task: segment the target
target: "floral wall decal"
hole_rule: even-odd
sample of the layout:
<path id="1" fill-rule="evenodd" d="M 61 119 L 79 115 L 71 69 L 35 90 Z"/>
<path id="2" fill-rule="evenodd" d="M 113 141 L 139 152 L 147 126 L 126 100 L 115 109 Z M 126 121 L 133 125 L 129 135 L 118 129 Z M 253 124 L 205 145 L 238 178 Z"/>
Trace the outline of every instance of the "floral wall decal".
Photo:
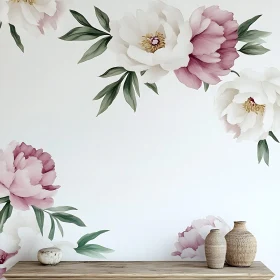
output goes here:
<path id="1" fill-rule="evenodd" d="M 96 15 L 100 24 L 107 32 L 94 28 L 84 16 L 75 11 L 71 10 L 72 15 L 82 26 L 73 29 L 59 39 L 69 41 L 79 41 L 92 40 L 103 37 L 90 47 L 78 63 L 84 62 L 102 54 L 106 51 L 107 47 L 116 54 L 118 66 L 110 69 L 99 77 L 105 78 L 122 74 L 119 80 L 107 86 L 97 94 L 94 100 L 102 99 L 98 115 L 107 110 L 118 94 L 123 81 L 123 93 L 126 101 L 135 112 L 137 105 L 136 93 L 140 98 L 139 82 L 138 77 L 147 86 L 158 94 L 156 83 L 169 72 L 174 71 L 178 79 L 188 87 L 196 89 L 200 88 L 203 81 L 205 91 L 211 85 L 215 85 L 221 81 L 219 76 L 225 76 L 231 72 L 235 61 L 239 56 L 236 47 L 237 41 L 247 42 L 238 52 L 249 55 L 259 55 L 270 51 L 261 45 L 265 42 L 262 38 L 271 33 L 257 30 L 249 30 L 250 26 L 261 16 L 254 17 L 240 25 L 234 20 L 232 12 L 224 11 L 217 6 L 201 7 L 194 11 L 189 20 L 185 20 L 180 10 L 161 1 L 151 1 L 148 11 L 138 10 L 135 15 L 131 14 L 125 16 L 119 20 L 110 20 L 108 15 L 99 9 L 95 7 Z"/>
<path id="2" fill-rule="evenodd" d="M 265 162 L 269 166 L 269 150 L 266 138 L 270 135 L 276 142 L 280 143 L 273 132 L 279 130 L 280 126 L 279 119 L 280 121 L 280 71 L 274 68 L 268 68 L 262 73 L 258 73 L 250 69 L 242 71 L 236 79 L 230 82 L 225 83 L 220 87 L 217 99 L 217 106 L 219 115 L 224 122 L 228 132 L 232 132 L 238 141 L 247 140 L 258 142 L 258 161 L 261 162 L 263 158 Z"/>
<path id="3" fill-rule="evenodd" d="M 60 186 L 54 184 L 56 177 L 55 164 L 50 154 L 40 149 L 36 149 L 31 146 L 24 143 L 20 144 L 14 141 L 4 151 L 0 149 L 0 204 L 4 204 L 0 213 L 0 238 L 7 240 L 0 243 L 0 260 L 3 272 L 8 267 L 7 262 L 16 263 L 21 257 L 21 251 L 24 255 L 23 247 L 32 244 L 24 241 L 24 238 L 32 238 L 34 235 L 34 245 L 35 240 L 39 240 L 39 244 L 44 243 L 52 245 L 57 228 L 63 238 L 64 234 L 62 223 L 69 223 L 81 227 L 86 227 L 83 221 L 76 216 L 67 212 L 78 210 L 70 206 L 61 206 L 53 207 L 54 201 L 53 197 L 57 192 Z M 107 230 L 96 231 L 82 236 L 72 248 L 76 253 L 95 258 L 103 258 L 102 254 L 112 252 L 111 249 L 95 244 L 89 244 L 89 242 L 95 239 L 100 235 L 109 231 Z M 26 219 L 19 214 L 26 211 L 29 213 L 33 212 L 27 210 L 33 210 L 34 213 Z M 25 230 L 29 231 L 23 236 Z M 17 228 L 10 232 L 13 227 Z M 8 244 L 12 244 L 9 248 Z M 49 218 L 47 221 L 45 217 Z"/>
<path id="4" fill-rule="evenodd" d="M 222 218 L 213 216 L 208 216 L 204 219 L 194 220 L 191 225 L 186 228 L 186 230 L 178 234 L 178 242 L 175 243 L 176 251 L 171 254 L 174 256 L 179 256 L 183 259 L 197 260 L 205 260 L 205 248 L 204 250 L 205 239 L 211 229 L 216 228 L 220 229 L 222 234 L 226 235 L 230 230 L 230 228 Z"/>
<path id="5" fill-rule="evenodd" d="M 20 36 L 17 31 L 18 26 L 19 27 L 26 30 L 27 32 L 38 35 L 39 33 L 44 34 L 44 29 L 49 26 L 56 30 L 57 26 L 57 23 L 62 14 L 66 9 L 64 0 L 0 0 L 0 29 L 3 24 L 9 24 L 11 34 L 15 41 L 15 42 L 22 52 L 24 52 L 24 47 Z"/>

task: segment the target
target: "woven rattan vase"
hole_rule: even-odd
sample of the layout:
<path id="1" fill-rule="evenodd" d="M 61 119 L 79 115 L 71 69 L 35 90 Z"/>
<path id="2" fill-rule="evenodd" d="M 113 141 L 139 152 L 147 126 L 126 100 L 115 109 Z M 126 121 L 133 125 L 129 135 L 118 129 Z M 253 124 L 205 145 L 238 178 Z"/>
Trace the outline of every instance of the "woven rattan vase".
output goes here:
<path id="1" fill-rule="evenodd" d="M 234 222 L 234 226 L 233 230 L 228 233 L 225 237 L 227 244 L 226 263 L 231 266 L 242 267 L 247 267 L 251 266 L 255 258 L 257 249 L 257 242 L 255 238 L 246 228 L 246 222 L 242 221 Z"/>
<path id="2" fill-rule="evenodd" d="M 224 237 L 221 233 L 219 229 L 212 229 L 205 239 L 205 252 L 207 264 L 209 268 L 220 269 L 224 267 L 226 254 L 226 247 L 227 249 L 226 241 Z"/>

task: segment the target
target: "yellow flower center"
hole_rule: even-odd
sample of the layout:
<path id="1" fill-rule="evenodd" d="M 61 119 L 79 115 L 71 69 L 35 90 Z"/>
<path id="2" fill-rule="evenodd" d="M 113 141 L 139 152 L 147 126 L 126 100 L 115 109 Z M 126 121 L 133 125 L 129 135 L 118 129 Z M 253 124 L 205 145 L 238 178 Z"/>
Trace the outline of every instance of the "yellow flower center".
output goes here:
<path id="1" fill-rule="evenodd" d="M 142 36 L 143 38 L 142 42 L 141 40 L 141 45 L 147 53 L 148 52 L 153 53 L 157 51 L 157 50 L 165 47 L 165 38 L 163 34 L 157 31 L 155 34 L 155 35 L 151 33 L 144 35 L 146 36 Z"/>
<path id="2" fill-rule="evenodd" d="M 249 98 L 248 98 L 246 102 L 244 102 L 243 106 L 244 108 L 248 113 L 253 112 L 257 114 L 259 114 L 259 113 L 263 115 L 265 110 L 265 105 L 260 105 L 255 103 L 254 99 L 251 97 Z"/>
<path id="3" fill-rule="evenodd" d="M 36 3 L 36 0 L 9 0 L 12 2 L 17 3 L 21 2 L 21 1 L 30 4 L 28 5 L 32 5 Z"/>

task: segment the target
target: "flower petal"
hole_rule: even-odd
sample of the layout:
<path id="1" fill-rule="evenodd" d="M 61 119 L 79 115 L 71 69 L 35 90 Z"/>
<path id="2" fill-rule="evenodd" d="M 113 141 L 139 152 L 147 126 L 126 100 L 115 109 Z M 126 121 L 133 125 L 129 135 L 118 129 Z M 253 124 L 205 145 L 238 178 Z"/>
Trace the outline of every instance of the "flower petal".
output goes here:
<path id="1" fill-rule="evenodd" d="M 156 82 L 164 76 L 168 74 L 169 72 L 163 69 L 159 66 L 154 66 L 147 70 L 143 76 L 142 77 L 142 81 L 145 83 L 154 83 Z"/>

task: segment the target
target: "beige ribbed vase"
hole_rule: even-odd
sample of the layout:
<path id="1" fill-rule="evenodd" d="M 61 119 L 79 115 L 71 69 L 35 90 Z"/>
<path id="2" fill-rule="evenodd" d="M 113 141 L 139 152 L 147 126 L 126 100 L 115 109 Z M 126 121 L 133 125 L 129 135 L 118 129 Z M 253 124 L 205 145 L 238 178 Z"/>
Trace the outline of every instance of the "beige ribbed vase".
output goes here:
<path id="1" fill-rule="evenodd" d="M 247 230 L 246 226 L 246 222 L 242 221 L 235 221 L 233 230 L 228 233 L 225 237 L 227 244 L 227 249 L 226 260 L 227 264 L 231 266 L 242 267 L 247 267 L 251 266 L 255 258 L 257 249 L 257 242 L 255 237 Z"/>
<path id="2" fill-rule="evenodd" d="M 226 241 L 224 237 L 221 233 L 219 229 L 212 229 L 205 239 L 205 252 L 207 264 L 209 268 L 220 269 L 224 267 L 226 255 L 226 247 L 227 249 Z"/>

